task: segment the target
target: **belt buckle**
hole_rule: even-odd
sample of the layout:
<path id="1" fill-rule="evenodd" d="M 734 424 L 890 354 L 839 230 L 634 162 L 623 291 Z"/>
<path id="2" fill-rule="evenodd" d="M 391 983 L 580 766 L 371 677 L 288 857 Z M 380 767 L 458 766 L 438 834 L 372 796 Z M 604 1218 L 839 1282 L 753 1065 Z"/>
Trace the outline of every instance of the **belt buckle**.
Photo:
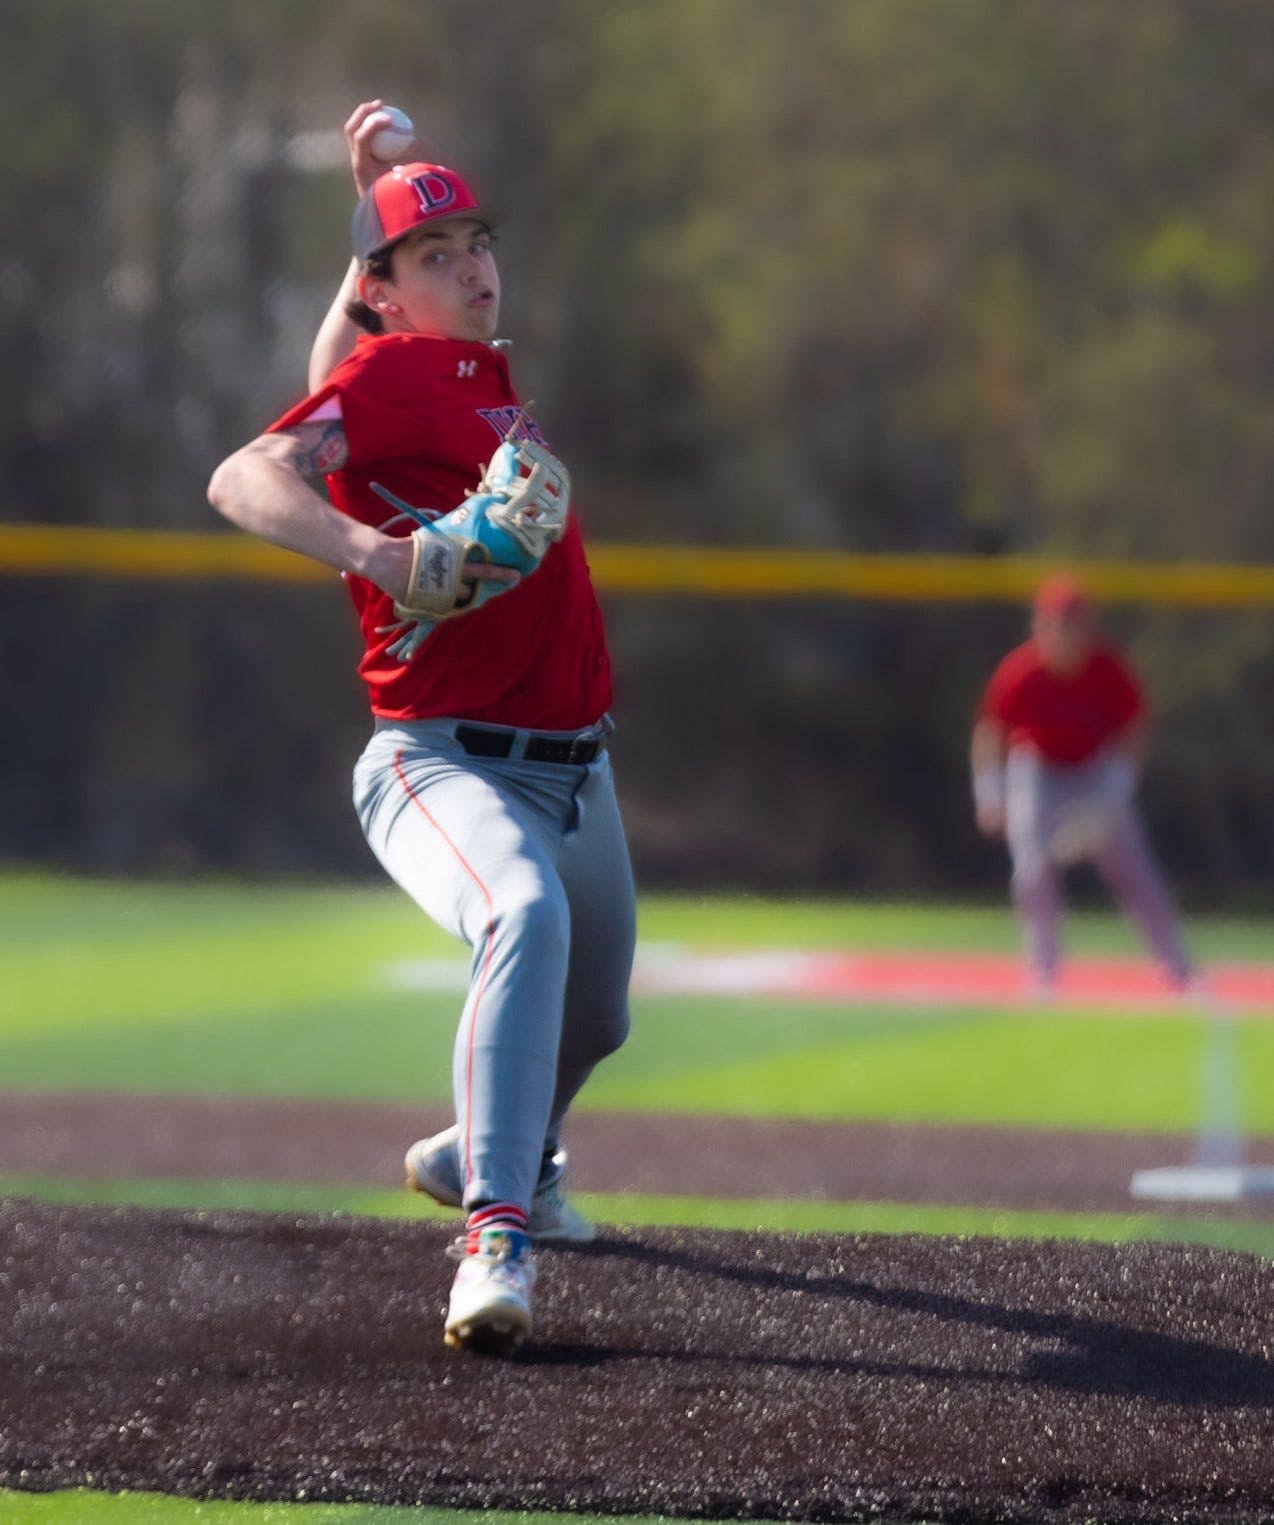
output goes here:
<path id="1" fill-rule="evenodd" d="M 598 745 L 598 738 L 595 733 L 579 733 L 571 741 L 567 760 L 569 764 L 585 765 L 589 764 L 597 757 Z"/>

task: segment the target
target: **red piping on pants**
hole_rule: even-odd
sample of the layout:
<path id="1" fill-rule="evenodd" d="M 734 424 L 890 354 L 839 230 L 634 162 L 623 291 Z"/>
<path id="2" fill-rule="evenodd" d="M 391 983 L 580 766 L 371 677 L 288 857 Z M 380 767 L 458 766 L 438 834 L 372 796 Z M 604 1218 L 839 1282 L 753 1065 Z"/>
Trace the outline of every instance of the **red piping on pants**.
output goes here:
<path id="1" fill-rule="evenodd" d="M 481 969 L 472 994 L 465 1054 L 465 1127 L 462 1142 L 462 1187 L 467 1185 L 472 1174 L 471 1159 L 471 1137 L 473 1054 L 478 1012 L 488 979 L 494 948 L 494 906 L 489 890 L 455 843 L 412 788 L 402 766 L 402 750 L 395 754 L 394 769 L 408 797 L 443 840 L 484 898 L 488 911 L 486 949 Z"/>

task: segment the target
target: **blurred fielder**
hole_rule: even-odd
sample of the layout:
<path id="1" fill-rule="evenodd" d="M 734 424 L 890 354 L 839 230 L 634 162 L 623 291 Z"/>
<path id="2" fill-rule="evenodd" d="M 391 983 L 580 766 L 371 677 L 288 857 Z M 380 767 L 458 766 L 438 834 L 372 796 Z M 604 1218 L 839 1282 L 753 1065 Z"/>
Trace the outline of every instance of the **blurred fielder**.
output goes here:
<path id="1" fill-rule="evenodd" d="M 309 396 L 217 468 L 209 499 L 233 523 L 342 571 L 362 628 L 361 666 L 375 727 L 354 771 L 354 801 L 368 844 L 389 873 L 434 921 L 471 946 L 471 981 L 452 1054 L 456 1124 L 407 1150 L 409 1185 L 466 1214 L 444 1331 L 452 1345 L 510 1349 L 529 1335 L 536 1268 L 530 1243 L 589 1240 L 594 1229 L 564 1198 L 560 1131 L 568 1107 L 596 1064 L 623 1042 L 628 1026 L 627 990 L 635 937 L 635 894 L 609 763 L 611 676 L 603 628 L 570 498 L 569 476 L 515 393 L 497 333 L 500 291 L 488 212 L 456 171 L 418 157 L 395 167 L 376 162 L 371 149 L 381 102 L 360 105 L 345 126 L 359 198 L 352 223 L 353 262 L 313 346 Z"/>
<path id="2" fill-rule="evenodd" d="M 1061 880 L 1067 866 L 1091 861 L 1135 924 L 1174 990 L 1184 990 L 1193 975 L 1181 938 L 1176 913 L 1145 836 L 1134 796 L 1146 739 L 1146 704 L 1139 680 L 1113 646 L 1101 637 L 1092 603 L 1076 580 L 1061 574 L 1042 584 L 1034 603 L 1031 638 L 1003 658 L 984 692 L 972 734 L 971 759 L 977 822 L 984 835 L 1006 837 L 1012 864 L 1012 897 L 1022 929 L 1032 984 L 1043 993 L 1056 981 L 1060 952 Z"/>

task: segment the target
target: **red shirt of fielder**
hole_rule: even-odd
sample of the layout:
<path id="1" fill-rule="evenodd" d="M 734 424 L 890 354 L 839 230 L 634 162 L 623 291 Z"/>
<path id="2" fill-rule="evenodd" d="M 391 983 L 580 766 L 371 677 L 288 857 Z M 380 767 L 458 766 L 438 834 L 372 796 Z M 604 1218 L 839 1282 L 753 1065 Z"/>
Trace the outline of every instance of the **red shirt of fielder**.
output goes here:
<path id="1" fill-rule="evenodd" d="M 1059 668 L 1034 636 L 1006 656 L 991 676 L 979 713 L 1004 729 L 1008 749 L 1028 746 L 1046 760 L 1062 766 L 1072 766 L 1088 761 L 1114 740 L 1128 737 L 1128 728 L 1145 716 L 1145 702 L 1140 682 L 1112 646 L 1095 642 L 1074 669 Z"/>

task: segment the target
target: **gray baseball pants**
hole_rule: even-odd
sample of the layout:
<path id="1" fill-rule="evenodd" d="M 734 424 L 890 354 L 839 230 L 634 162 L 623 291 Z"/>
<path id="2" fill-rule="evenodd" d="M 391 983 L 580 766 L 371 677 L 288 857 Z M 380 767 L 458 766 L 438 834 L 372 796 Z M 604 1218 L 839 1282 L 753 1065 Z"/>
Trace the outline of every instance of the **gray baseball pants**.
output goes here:
<path id="1" fill-rule="evenodd" d="M 370 847 L 389 873 L 436 923 L 471 946 L 470 984 L 453 1050 L 453 1082 L 465 1205 L 507 1201 L 529 1209 L 544 1155 L 553 1153 L 567 1109 L 597 1063 L 622 1045 L 628 1030 L 628 988 L 635 943 L 635 890 L 607 752 L 586 765 L 521 760 L 521 738 L 508 758 L 472 757 L 457 742 L 454 721 L 380 722 L 354 770 L 354 803 Z"/>
<path id="2" fill-rule="evenodd" d="M 1112 802 L 1110 830 L 1088 856 L 1142 936 L 1151 953 L 1174 984 L 1185 983 L 1192 968 L 1181 938 L 1176 912 L 1150 848 L 1133 798 L 1120 798 L 1110 785 L 1111 770 L 1119 764 L 1106 753 L 1076 767 L 1051 764 L 1030 748 L 1014 748 L 1008 756 L 1006 771 L 1006 836 L 1012 863 L 1012 894 L 1033 976 L 1045 984 L 1054 977 L 1060 956 L 1062 867 L 1054 861 L 1049 843 L 1065 810 L 1095 796 Z"/>

